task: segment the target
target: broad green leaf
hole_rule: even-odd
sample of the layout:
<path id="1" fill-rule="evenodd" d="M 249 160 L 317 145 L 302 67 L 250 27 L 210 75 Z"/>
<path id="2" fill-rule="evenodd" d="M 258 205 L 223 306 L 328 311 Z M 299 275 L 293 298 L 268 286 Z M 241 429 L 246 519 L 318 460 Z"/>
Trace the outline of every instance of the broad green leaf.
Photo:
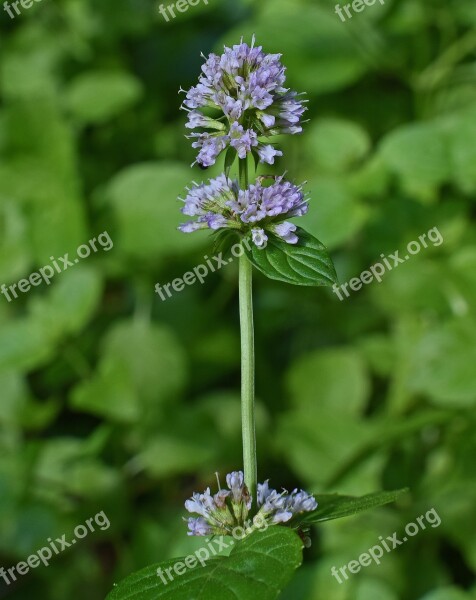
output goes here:
<path id="1" fill-rule="evenodd" d="M 158 257 L 182 255 L 192 249 L 203 245 L 207 238 L 199 233 L 190 236 L 177 230 L 178 224 L 186 219 L 180 212 L 181 203 L 176 199 L 183 194 L 186 186 L 190 184 L 191 176 L 190 168 L 178 162 L 162 162 L 135 165 L 127 168 L 114 177 L 108 186 L 106 194 L 114 209 L 118 226 L 118 238 L 117 249 L 128 255 L 149 262 L 155 261 Z"/>
<path id="2" fill-rule="evenodd" d="M 40 297 L 33 297 L 30 303 L 30 309 L 32 316 L 48 330 L 50 336 L 55 336 L 59 338 L 69 335 L 79 333 L 92 317 L 100 301 L 102 292 L 102 281 L 98 271 L 89 266 L 81 265 L 74 265 L 65 272 L 56 273 L 51 281 L 47 294 Z"/>
<path id="3" fill-rule="evenodd" d="M 369 394 L 369 382 L 364 363 L 356 351 L 350 348 L 336 348 L 312 353 L 298 358 L 293 364 L 287 376 L 287 385 L 293 400 L 293 404 L 300 409 L 318 411 L 322 408 L 334 409 L 341 415 L 358 415 L 362 413 Z"/>
<path id="4" fill-rule="evenodd" d="M 139 81 L 132 74 L 125 72 L 97 71 L 83 72 L 72 82 L 65 94 L 66 105 L 76 118 L 83 124 L 95 124 L 102 123 L 114 117 L 137 102 L 142 94 L 142 87 Z"/>
<path id="5" fill-rule="evenodd" d="M 40 48 L 36 47 L 34 51 L 24 49 L 11 52 L 5 54 L 0 74 L 3 96 L 12 100 L 22 96 L 26 98 L 48 96 L 53 98 L 57 93 L 57 80 L 54 71 L 56 58 L 50 48 Z"/>
<path id="6" fill-rule="evenodd" d="M 311 210 L 298 221 L 307 230 L 311 232 L 321 232 L 319 236 L 328 249 L 332 249 L 350 241 L 354 239 L 367 220 L 369 211 L 347 187 L 344 183 L 336 178 L 328 176 L 324 176 L 316 179 L 309 188 L 311 195 Z"/>
<path id="7" fill-rule="evenodd" d="M 103 355 L 114 357 L 126 365 L 132 379 L 135 388 L 144 399 L 152 404 L 172 399 L 176 401 L 185 384 L 187 372 L 184 350 L 173 331 L 166 326 L 136 319 L 119 322 L 108 330 L 107 335 L 102 344 Z"/>
<path id="8" fill-rule="evenodd" d="M 136 422 L 141 416 L 146 423 L 151 419 L 153 423 L 163 404 L 172 399 L 176 400 L 185 383 L 186 369 L 184 353 L 182 348 L 172 331 L 165 327 L 137 320 L 122 321 L 110 328 L 101 345 L 101 356 L 96 373 L 89 379 L 81 382 L 73 391 L 71 397 L 71 405 L 78 409 L 125 422 Z"/>
<path id="9" fill-rule="evenodd" d="M 97 372 L 89 379 L 83 380 L 72 390 L 70 398 L 70 406 L 76 410 L 107 418 L 112 421 L 124 422 L 128 423 L 138 421 L 140 414 L 140 404 L 132 380 L 127 363 L 106 355 L 101 361 Z"/>
<path id="10" fill-rule="evenodd" d="M 476 371 L 474 367 L 476 363 L 476 324 L 473 319 L 464 318 L 453 320 L 430 330 L 423 336 L 412 352 L 412 367 L 409 379 L 409 387 L 416 392 L 426 394 L 436 403 L 440 405 L 471 407 L 476 404 Z"/>
<path id="11" fill-rule="evenodd" d="M 302 562 L 302 541 L 292 530 L 278 526 L 274 526 L 263 532 L 255 532 L 234 547 L 229 557 L 211 559 L 204 567 L 199 565 L 187 570 L 183 562 L 184 558 L 171 560 L 148 567 L 132 575 L 115 587 L 105 600 L 197 600 L 201 598 L 208 600 L 223 600 L 228 597 L 237 600 L 275 600 Z M 180 577 L 172 569 L 173 581 L 169 581 L 164 571 L 182 562 L 183 567 L 178 567 L 179 573 L 183 568 L 184 572 Z M 167 584 L 166 586 L 156 571 L 161 568 Z M 208 548 L 204 542 L 203 548 Z"/>
<path id="12" fill-rule="evenodd" d="M 377 492 L 360 497 L 345 496 L 341 496 L 337 494 L 323 495 L 315 495 L 319 505 L 317 509 L 305 517 L 301 522 L 306 524 L 316 523 L 343 518 L 374 508 L 379 507 L 394 502 L 400 497 L 408 492 L 408 489 L 401 489 L 401 490 Z"/>
<path id="13" fill-rule="evenodd" d="M 366 131 L 354 122 L 336 119 L 324 119 L 316 123 L 306 134 L 305 138 L 307 145 L 307 154 L 316 166 L 325 172 L 334 173 L 343 172 L 350 168 L 367 154 L 372 143 Z"/>
<path id="14" fill-rule="evenodd" d="M 300 238 L 296 245 L 288 244 L 272 234 L 268 234 L 268 242 L 266 248 L 258 249 L 254 244 L 250 244 L 251 250 L 246 250 L 246 254 L 250 260 L 263 274 L 272 279 L 296 285 L 313 286 L 329 286 L 338 281 L 332 261 L 324 245 L 315 238 L 301 228 L 297 228 L 296 235 Z"/>
<path id="15" fill-rule="evenodd" d="M 393 131 L 383 140 L 380 151 L 383 158 L 392 171 L 400 177 L 405 190 L 420 195 L 424 199 L 433 197 L 436 188 L 449 179 L 450 171 L 450 158 L 445 137 L 437 125 L 430 123 L 407 125 Z"/>
<path id="16" fill-rule="evenodd" d="M 7 322 L 0 330 L 0 369 L 11 368 L 21 371 L 25 371 L 42 366 L 50 360 L 51 360 L 54 354 L 54 342 L 48 334 L 49 333 L 43 324 L 37 322 L 35 319 L 27 317 Z"/>

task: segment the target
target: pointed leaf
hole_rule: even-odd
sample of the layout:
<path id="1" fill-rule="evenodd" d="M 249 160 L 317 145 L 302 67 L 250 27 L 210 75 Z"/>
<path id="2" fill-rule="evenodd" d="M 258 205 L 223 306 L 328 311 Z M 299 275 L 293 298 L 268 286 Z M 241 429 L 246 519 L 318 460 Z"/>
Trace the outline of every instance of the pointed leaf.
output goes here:
<path id="1" fill-rule="evenodd" d="M 303 229 L 297 227 L 296 234 L 299 239 L 297 245 L 289 244 L 267 231 L 268 241 L 266 248 L 259 249 L 253 243 L 248 244 L 251 250 L 246 250 L 246 254 L 249 259 L 263 274 L 272 279 L 296 285 L 311 286 L 329 286 L 337 282 L 337 276 L 331 259 L 324 245 Z"/>
<path id="2" fill-rule="evenodd" d="M 295 569 L 299 567 L 302 561 L 302 540 L 290 529 L 278 526 L 273 526 L 265 531 L 257 531 L 235 546 L 229 557 L 212 558 L 204 567 L 199 564 L 193 568 L 185 568 L 184 559 L 174 559 L 148 567 L 130 576 L 116 587 L 108 596 L 106 600 L 187 600 L 202 598 L 208 600 L 223 600 L 228 597 L 237 600 L 275 600 L 285 585 L 290 581 Z M 171 582 L 165 573 L 168 567 L 174 579 Z M 201 557 L 208 546 L 204 540 Z M 160 568 L 163 572 L 161 578 L 156 571 Z M 182 563 L 175 572 L 172 568 Z M 177 575 L 177 571 L 184 571 L 182 575 Z"/>
<path id="3" fill-rule="evenodd" d="M 409 491 L 405 488 L 400 490 L 379 492 L 366 495 L 362 497 L 342 496 L 337 494 L 317 495 L 318 507 L 315 511 L 306 516 L 301 523 L 306 524 L 317 523 L 349 516 L 393 502 Z"/>

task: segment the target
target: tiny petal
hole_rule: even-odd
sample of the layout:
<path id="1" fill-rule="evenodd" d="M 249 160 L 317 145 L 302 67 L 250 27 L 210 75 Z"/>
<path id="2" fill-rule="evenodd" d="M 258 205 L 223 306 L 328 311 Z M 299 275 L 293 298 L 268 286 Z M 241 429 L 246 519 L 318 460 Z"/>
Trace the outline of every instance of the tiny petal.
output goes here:
<path id="1" fill-rule="evenodd" d="M 230 131 L 230 145 L 236 149 L 240 159 L 244 159 L 251 150 L 251 148 L 258 145 L 257 134 L 250 129 L 246 130 L 236 122 L 232 124 Z"/>
<path id="2" fill-rule="evenodd" d="M 260 145 L 258 149 L 258 153 L 260 158 L 260 162 L 269 164 L 273 165 L 275 161 L 275 157 L 283 156 L 283 152 L 277 150 L 271 145 Z"/>
<path id="3" fill-rule="evenodd" d="M 297 229 L 295 225 L 291 223 L 287 222 L 283 222 L 273 227 L 274 232 L 281 238 L 286 242 L 290 244 L 296 244 L 298 241 L 298 236 L 294 233 Z"/>
<path id="4" fill-rule="evenodd" d="M 233 472 L 227 475 L 226 479 L 228 487 L 230 488 L 233 498 L 234 502 L 239 502 L 241 499 L 243 494 L 244 480 L 244 476 L 243 472 L 239 471 L 237 472 Z"/>
<path id="5" fill-rule="evenodd" d="M 293 517 L 293 513 L 287 510 L 278 510 L 272 518 L 272 522 L 276 524 L 280 523 L 284 523 L 288 521 Z"/>
<path id="6" fill-rule="evenodd" d="M 210 213 L 210 214 L 207 218 L 207 223 L 209 228 L 213 230 L 217 230 L 218 229 L 227 227 L 228 223 L 228 221 L 224 216 L 217 214 Z"/>
<path id="7" fill-rule="evenodd" d="M 207 523 L 205 519 L 201 517 L 197 518 L 188 518 L 188 526 L 189 530 L 188 535 L 191 536 L 206 536 L 211 534 L 212 530 L 211 526 Z"/>
<path id="8" fill-rule="evenodd" d="M 274 126 L 276 121 L 276 117 L 268 113 L 262 112 L 258 115 L 260 119 L 267 128 L 270 128 Z"/>
<path id="9" fill-rule="evenodd" d="M 186 233 L 191 233 L 202 228 L 203 228 L 203 224 L 200 223 L 195 221 L 190 221 L 180 225 L 178 228 L 181 232 Z"/>
<path id="10" fill-rule="evenodd" d="M 260 249 L 266 247 L 268 239 L 268 237 L 265 233 L 263 229 L 259 228 L 254 228 L 251 230 L 252 236 L 252 240 L 255 245 Z"/>

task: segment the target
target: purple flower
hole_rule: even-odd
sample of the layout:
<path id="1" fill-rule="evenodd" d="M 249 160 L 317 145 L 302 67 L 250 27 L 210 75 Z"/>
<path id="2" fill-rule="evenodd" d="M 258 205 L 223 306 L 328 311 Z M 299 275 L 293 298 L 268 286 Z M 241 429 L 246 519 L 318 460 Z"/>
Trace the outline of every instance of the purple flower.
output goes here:
<path id="1" fill-rule="evenodd" d="M 244 481 L 244 477 L 243 473 L 238 471 L 239 472 L 232 472 L 226 476 L 226 480 L 227 484 L 231 491 L 234 502 L 238 503 L 242 500 Z"/>
<path id="2" fill-rule="evenodd" d="M 258 247 L 264 247 L 269 237 L 266 232 L 270 232 L 290 244 L 297 244 L 296 225 L 286 221 L 290 218 L 304 215 L 308 209 L 308 201 L 301 187 L 284 180 L 280 176 L 270 185 L 264 185 L 264 179 L 260 178 L 245 190 L 240 190 L 238 182 L 229 180 L 224 174 L 206 184 L 195 184 L 184 199 L 183 213 L 196 219 L 183 224 L 178 228 L 186 234 L 199 229 L 208 228 L 214 230 L 227 228 L 239 231 L 244 235 L 251 235 L 252 242 Z"/>
<path id="3" fill-rule="evenodd" d="M 297 515 L 315 510 L 318 505 L 315 498 L 302 490 L 299 492 L 295 489 L 290 495 L 285 489 L 280 493 L 269 487 L 268 480 L 263 484 L 258 484 L 258 489 L 257 502 L 259 510 L 258 515 L 270 521 L 275 524 L 282 523 L 286 523 L 291 520 Z"/>
<path id="4" fill-rule="evenodd" d="M 192 143 L 192 147 L 200 149 L 196 162 L 200 163 L 202 166 L 207 167 L 212 166 L 215 162 L 217 157 L 227 145 L 229 140 L 228 136 L 222 135 L 213 135 L 206 133 L 198 134 L 197 132 L 190 135 L 198 140 Z"/>
<path id="5" fill-rule="evenodd" d="M 188 535 L 191 536 L 207 536 L 212 534 L 212 528 L 208 524 L 204 518 L 188 518 L 188 526 L 189 530 Z"/>
<path id="6" fill-rule="evenodd" d="M 271 145 L 259 145 L 258 152 L 261 162 L 273 165 L 276 156 L 282 156 L 282 152 L 277 150 Z"/>
<path id="7" fill-rule="evenodd" d="M 282 223 L 274 226 L 273 231 L 281 238 L 285 241 L 290 244 L 295 244 L 299 241 L 297 235 L 295 235 L 296 227 L 294 224 L 287 222 Z"/>
<path id="8" fill-rule="evenodd" d="M 229 490 L 221 490 L 212 497 L 209 488 L 202 494 L 194 493 L 191 499 L 186 501 L 185 506 L 188 511 L 200 516 L 188 519 L 189 535 L 205 536 L 210 535 L 233 535 L 236 528 L 246 531 L 246 535 L 256 529 L 263 529 L 273 524 L 284 523 L 292 524 L 292 520 L 301 513 L 315 510 L 318 506 L 315 498 L 304 491 L 295 490 L 290 494 L 285 490 L 279 492 L 269 487 L 269 481 L 257 485 L 257 505 L 258 511 L 254 518 L 252 527 L 247 519 L 252 502 L 248 489 L 244 481 L 244 475 L 240 470 L 227 475 L 226 480 Z"/>
<path id="9" fill-rule="evenodd" d="M 253 243 L 259 248 L 261 249 L 265 247 L 267 243 L 268 239 L 268 237 L 265 233 L 263 229 L 259 228 L 253 228 L 251 231 Z"/>
<path id="10" fill-rule="evenodd" d="M 228 145 L 237 149 L 239 157 L 243 160 L 260 143 L 259 158 L 261 162 L 274 163 L 274 157 L 282 155 L 264 144 L 258 138 L 285 133 L 300 133 L 302 129 L 300 122 L 306 109 L 298 94 L 284 87 L 286 77 L 280 54 L 267 54 L 259 47 L 254 46 L 255 41 L 254 36 L 251 46 L 243 42 L 230 48 L 225 47 L 222 56 L 210 54 L 202 68 L 198 84 L 186 92 L 183 108 L 190 111 L 187 127 L 191 129 L 202 128 L 224 131 L 219 142 L 212 142 L 201 134 L 193 146 L 201 150 L 196 161 L 206 167 L 214 164 L 218 156 Z M 199 109 L 217 108 L 222 114 L 221 118 L 213 119 L 202 115 Z"/>
<path id="11" fill-rule="evenodd" d="M 298 491 L 295 489 L 289 497 L 289 501 L 288 505 L 294 514 L 305 512 L 310 512 L 316 510 L 318 504 L 314 497 L 310 495 L 306 492 L 302 490 Z"/>
<path id="12" fill-rule="evenodd" d="M 251 148 L 258 145 L 257 134 L 250 129 L 245 131 L 243 127 L 236 122 L 231 125 L 229 137 L 230 141 L 230 145 L 236 149 L 240 159 L 245 159 L 247 155 L 251 150 Z"/>

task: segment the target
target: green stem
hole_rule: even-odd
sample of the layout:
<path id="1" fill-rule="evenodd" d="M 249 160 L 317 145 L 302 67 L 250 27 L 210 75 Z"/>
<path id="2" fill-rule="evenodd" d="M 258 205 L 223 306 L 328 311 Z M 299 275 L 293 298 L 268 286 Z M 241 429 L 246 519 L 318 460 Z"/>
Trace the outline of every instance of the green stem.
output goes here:
<path id="1" fill-rule="evenodd" d="M 256 505 L 257 491 L 257 460 L 256 445 L 254 371 L 254 336 L 252 290 L 252 265 L 244 253 L 239 260 L 239 295 L 241 338 L 241 398 L 242 420 L 243 452 L 244 472 L 245 482 L 253 499 L 253 509 Z M 248 172 L 246 160 L 239 162 L 240 182 L 243 188 L 248 185 Z"/>
<path id="2" fill-rule="evenodd" d="M 248 169 L 248 165 L 246 157 L 245 159 L 240 159 L 239 162 L 239 171 L 240 187 L 243 189 L 247 189 L 249 184 Z"/>

